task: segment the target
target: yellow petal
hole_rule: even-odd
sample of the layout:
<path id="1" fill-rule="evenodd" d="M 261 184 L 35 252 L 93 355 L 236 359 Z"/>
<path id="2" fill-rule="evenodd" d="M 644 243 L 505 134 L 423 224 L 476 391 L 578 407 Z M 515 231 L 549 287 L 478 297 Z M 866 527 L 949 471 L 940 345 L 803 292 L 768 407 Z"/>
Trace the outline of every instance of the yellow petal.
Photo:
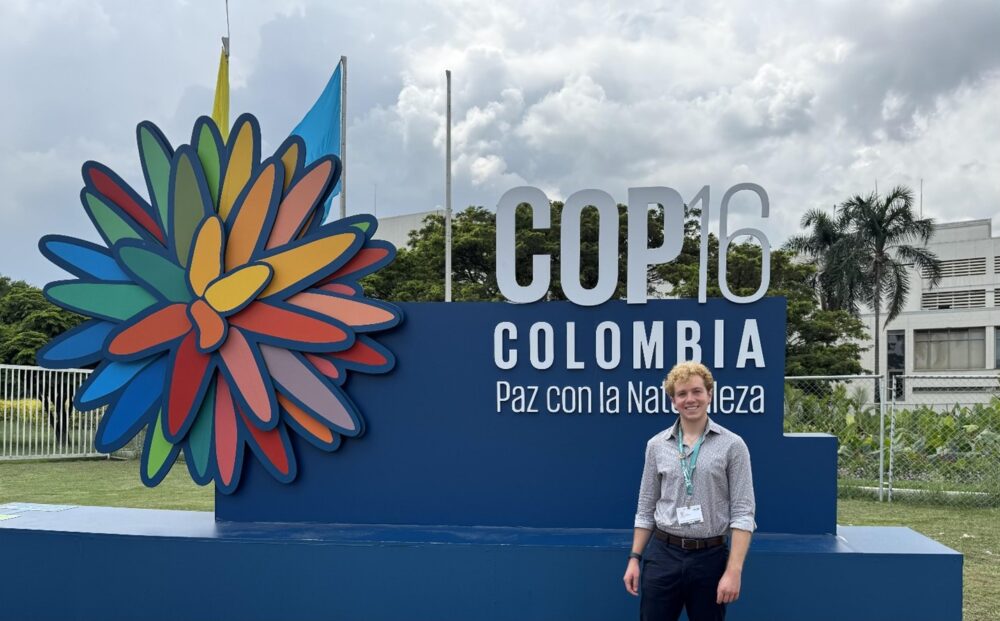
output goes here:
<path id="1" fill-rule="evenodd" d="M 285 174 L 283 180 L 284 190 L 287 190 L 290 183 L 293 178 L 296 171 L 297 171 L 300 158 L 299 148 L 297 143 L 291 143 L 286 150 L 280 157 L 283 165 Z"/>
<path id="2" fill-rule="evenodd" d="M 353 232 L 346 232 L 318 239 L 262 259 L 261 262 L 269 264 L 274 269 L 274 275 L 267 287 L 261 294 L 262 298 L 282 291 L 317 273 L 332 262 L 351 246 L 361 233 Z"/>
<path id="3" fill-rule="evenodd" d="M 205 292 L 204 298 L 213 309 L 221 314 L 230 313 L 242 308 L 248 302 L 256 298 L 258 293 L 266 286 L 272 276 L 272 270 L 270 266 L 260 263 L 255 263 L 236 270 L 222 277 L 210 284 Z"/>
<path id="4" fill-rule="evenodd" d="M 253 159 L 254 148 L 252 127 L 250 121 L 245 121 L 236 129 L 237 134 L 226 169 L 218 211 L 223 220 L 227 219 L 232 208 L 249 179 L 254 164 Z"/>
<path id="5" fill-rule="evenodd" d="M 202 296 L 210 283 L 221 275 L 222 270 L 221 259 L 222 237 L 222 224 L 219 218 L 214 216 L 205 220 L 197 233 L 188 274 L 189 283 L 196 296 Z"/>

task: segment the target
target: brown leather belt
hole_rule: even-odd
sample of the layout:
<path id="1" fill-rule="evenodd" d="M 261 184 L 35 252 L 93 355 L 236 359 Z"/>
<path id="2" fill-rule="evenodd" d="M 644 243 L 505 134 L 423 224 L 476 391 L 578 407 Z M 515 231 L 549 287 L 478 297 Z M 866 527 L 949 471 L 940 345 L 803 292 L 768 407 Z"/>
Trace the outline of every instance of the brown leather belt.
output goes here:
<path id="1" fill-rule="evenodd" d="M 656 528 L 653 533 L 656 538 L 670 544 L 681 548 L 685 550 L 697 550 L 711 548 L 726 544 L 726 536 L 720 536 L 702 539 L 692 538 L 684 538 L 676 536 Z"/>

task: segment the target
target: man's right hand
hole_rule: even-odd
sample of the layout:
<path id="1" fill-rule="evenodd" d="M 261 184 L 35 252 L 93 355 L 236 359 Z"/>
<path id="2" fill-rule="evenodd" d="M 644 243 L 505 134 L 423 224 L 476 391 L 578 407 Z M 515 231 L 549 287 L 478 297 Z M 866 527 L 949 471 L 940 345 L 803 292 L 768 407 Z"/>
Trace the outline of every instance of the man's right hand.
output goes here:
<path id="1" fill-rule="evenodd" d="M 640 574 L 639 561 L 636 559 L 629 559 L 627 568 L 623 579 L 624 581 L 626 590 L 631 594 L 635 596 L 638 596 Z"/>

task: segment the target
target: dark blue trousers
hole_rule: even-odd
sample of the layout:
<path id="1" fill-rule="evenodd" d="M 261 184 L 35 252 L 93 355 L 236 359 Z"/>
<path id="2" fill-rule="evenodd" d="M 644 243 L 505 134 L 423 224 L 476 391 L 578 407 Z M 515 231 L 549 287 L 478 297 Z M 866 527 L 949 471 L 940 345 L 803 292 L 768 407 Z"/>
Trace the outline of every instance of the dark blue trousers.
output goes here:
<path id="1" fill-rule="evenodd" d="M 640 610 L 640 621 L 676 621 L 684 608 L 690 621 L 722 621 L 725 617 L 726 604 L 716 604 L 718 584 L 725 570 L 729 555 L 728 547 L 724 545 L 702 550 L 684 550 L 653 537 L 644 552 L 641 571 Z"/>

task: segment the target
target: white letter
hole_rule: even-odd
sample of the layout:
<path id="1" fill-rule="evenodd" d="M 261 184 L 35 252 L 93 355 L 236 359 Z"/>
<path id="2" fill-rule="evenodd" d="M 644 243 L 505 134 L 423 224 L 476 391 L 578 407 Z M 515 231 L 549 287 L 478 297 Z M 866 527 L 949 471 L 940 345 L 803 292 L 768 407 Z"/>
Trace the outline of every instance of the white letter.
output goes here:
<path id="1" fill-rule="evenodd" d="M 628 304 L 643 303 L 647 302 L 647 274 L 649 266 L 662 264 L 673 260 L 678 256 L 682 248 L 684 228 L 684 203 L 680 194 L 674 189 L 665 187 L 641 187 L 628 189 L 627 300 Z M 657 248 L 648 248 L 648 216 L 650 204 L 662 205 L 664 217 L 662 244 Z"/>
<path id="2" fill-rule="evenodd" d="M 567 322 L 566 329 L 566 369 L 584 369 L 584 363 L 576 359 L 575 352 L 575 322 Z"/>
<path id="3" fill-rule="evenodd" d="M 620 362 L 620 329 L 616 323 L 609 321 L 604 321 L 597 326 L 595 347 L 598 366 L 603 369 L 608 370 L 616 368 Z M 607 355 L 605 341 L 606 334 L 611 334 L 611 340 L 610 355 Z"/>
<path id="4" fill-rule="evenodd" d="M 752 359 L 756 367 L 761 368 L 765 367 L 764 358 L 756 319 L 746 319 L 740 345 L 739 353 L 736 368 L 744 368 L 748 359 Z"/>
<path id="5" fill-rule="evenodd" d="M 723 198 L 720 210 L 720 225 L 718 256 L 718 270 L 719 286 L 725 298 L 736 303 L 751 303 L 763 297 L 766 293 L 769 286 L 770 274 L 770 247 L 768 238 L 762 231 L 752 228 L 743 228 L 735 231 L 731 234 L 727 234 L 727 223 L 729 203 L 733 195 L 742 190 L 748 190 L 757 194 L 761 204 L 761 217 L 767 219 L 769 214 L 769 200 L 765 191 L 760 185 L 749 183 L 742 183 L 734 186 L 727 191 Z M 762 259 L 761 272 L 761 282 L 758 288 L 752 295 L 744 297 L 734 295 L 728 287 L 727 276 L 727 259 L 728 247 L 733 238 L 747 235 L 757 238 L 761 244 Z"/>
<path id="6" fill-rule="evenodd" d="M 525 186 L 508 190 L 501 198 L 497 206 L 496 219 L 496 274 L 498 286 L 502 294 L 509 300 L 516 303 L 528 303 L 536 301 L 545 296 L 550 284 L 550 255 L 533 255 L 532 260 L 532 279 L 530 284 L 526 286 L 518 285 L 516 278 L 516 246 L 515 242 L 516 210 L 520 204 L 528 204 L 532 211 L 532 228 L 537 229 L 546 229 L 550 227 L 550 204 L 545 194 L 537 188 Z"/>
<path id="7" fill-rule="evenodd" d="M 554 334 L 552 326 L 545 322 L 538 322 L 532 325 L 529 335 L 530 351 L 530 357 L 532 366 L 537 369 L 543 370 L 552 366 L 554 359 Z M 539 358 L 539 350 L 541 349 L 539 343 L 541 333 L 545 333 L 544 358 Z"/>
<path id="8" fill-rule="evenodd" d="M 651 368 L 663 369 L 663 321 L 655 321 L 651 322 L 651 331 L 647 338 L 644 321 L 634 321 L 633 326 L 633 369 Z"/>
<path id="9" fill-rule="evenodd" d="M 715 322 L 714 351 L 714 362 L 713 366 L 716 368 L 724 368 L 724 320 L 718 319 Z"/>
<path id="10" fill-rule="evenodd" d="M 685 320 L 677 321 L 677 362 L 691 361 L 700 362 L 702 354 L 699 342 L 700 338 L 700 324 L 695 321 Z M 692 351 L 690 357 L 686 354 L 688 350 Z"/>
<path id="11" fill-rule="evenodd" d="M 582 190 L 574 193 L 566 201 L 562 211 L 561 234 L 561 286 L 568 300 L 583 306 L 596 306 L 610 299 L 614 293 L 618 280 L 618 238 L 619 222 L 617 205 L 610 195 L 600 190 Z M 588 206 L 595 206 L 599 213 L 598 258 L 598 281 L 592 289 L 584 289 L 580 284 L 581 246 L 581 217 L 583 209 Z"/>
<path id="12" fill-rule="evenodd" d="M 498 368 L 506 370 L 515 367 L 517 360 L 517 349 L 511 348 L 507 351 L 508 356 L 504 359 L 504 340 L 505 336 L 513 341 L 517 339 L 517 330 L 516 325 L 510 322 L 502 322 L 496 325 L 494 336 L 494 353 L 495 363 Z"/>

